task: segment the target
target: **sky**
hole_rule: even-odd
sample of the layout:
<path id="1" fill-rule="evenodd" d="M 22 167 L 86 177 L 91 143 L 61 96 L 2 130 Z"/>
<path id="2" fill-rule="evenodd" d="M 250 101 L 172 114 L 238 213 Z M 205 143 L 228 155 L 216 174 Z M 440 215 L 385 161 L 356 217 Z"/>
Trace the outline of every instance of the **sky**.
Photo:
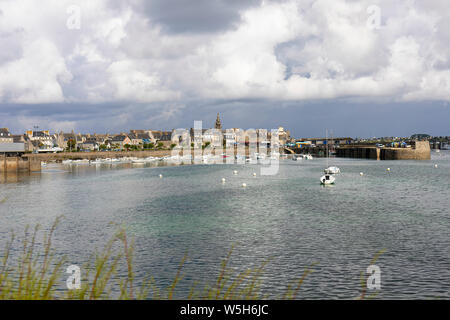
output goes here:
<path id="1" fill-rule="evenodd" d="M 436 135 L 450 135 L 450 6 L 449 0 L 414 1 L 410 0 L 68 0 L 0 0 L 0 127 L 7 127 L 16 134 L 37 126 L 42 130 L 91 133 L 113 133 L 135 129 L 160 129 L 191 128 L 195 120 L 202 120 L 204 128 L 212 127 L 219 111 L 225 128 L 286 128 L 296 137 L 323 137 L 327 128 L 336 137 L 408 136 L 418 132 Z"/>

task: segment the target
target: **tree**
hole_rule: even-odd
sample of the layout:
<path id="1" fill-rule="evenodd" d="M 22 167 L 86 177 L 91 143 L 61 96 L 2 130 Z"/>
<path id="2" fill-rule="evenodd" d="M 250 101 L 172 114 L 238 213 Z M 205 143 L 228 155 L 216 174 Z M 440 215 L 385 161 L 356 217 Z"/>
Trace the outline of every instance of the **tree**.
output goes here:
<path id="1" fill-rule="evenodd" d="M 206 142 L 205 143 L 202 147 L 202 149 L 204 149 L 208 147 L 208 146 L 212 143 L 208 141 Z"/>
<path id="2" fill-rule="evenodd" d="M 71 150 L 75 149 L 76 145 L 76 143 L 74 139 L 69 139 L 67 143 L 67 149 L 68 147 L 69 151 L 73 151 Z"/>
<path id="3" fill-rule="evenodd" d="M 124 146 L 127 151 L 129 151 L 129 150 L 131 146 L 130 144 L 125 144 Z"/>
<path id="4" fill-rule="evenodd" d="M 174 149 L 176 146 L 176 144 L 174 143 L 170 145 L 170 149 Z"/>
<path id="5" fill-rule="evenodd" d="M 157 147 L 159 149 L 161 149 L 162 148 L 164 144 L 162 142 L 158 142 Z"/>

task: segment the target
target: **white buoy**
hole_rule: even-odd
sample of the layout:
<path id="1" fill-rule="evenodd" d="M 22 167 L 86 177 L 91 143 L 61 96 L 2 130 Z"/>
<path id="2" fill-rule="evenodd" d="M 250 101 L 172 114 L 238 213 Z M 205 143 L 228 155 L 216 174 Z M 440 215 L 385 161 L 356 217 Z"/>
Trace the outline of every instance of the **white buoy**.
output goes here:
<path id="1" fill-rule="evenodd" d="M 254 176 L 258 175 L 254 172 L 253 175 Z"/>
<path id="2" fill-rule="evenodd" d="M 223 178 L 221 179 L 222 183 L 225 183 L 227 181 L 225 180 L 227 179 Z"/>
<path id="3" fill-rule="evenodd" d="M 363 176 L 365 174 L 362 172 L 360 172 L 360 176 Z"/>
<path id="4" fill-rule="evenodd" d="M 159 174 L 159 178 L 163 178 L 163 175 L 161 174 Z"/>
<path id="5" fill-rule="evenodd" d="M 436 168 L 439 166 L 436 164 L 433 166 Z"/>
<path id="6" fill-rule="evenodd" d="M 233 173 L 235 175 L 237 175 L 238 171 L 236 170 L 234 170 Z"/>
<path id="7" fill-rule="evenodd" d="M 390 171 L 392 169 L 388 168 L 387 167 L 387 171 Z"/>
<path id="8" fill-rule="evenodd" d="M 242 186 L 243 187 L 245 188 L 247 186 L 246 183 L 243 183 Z"/>

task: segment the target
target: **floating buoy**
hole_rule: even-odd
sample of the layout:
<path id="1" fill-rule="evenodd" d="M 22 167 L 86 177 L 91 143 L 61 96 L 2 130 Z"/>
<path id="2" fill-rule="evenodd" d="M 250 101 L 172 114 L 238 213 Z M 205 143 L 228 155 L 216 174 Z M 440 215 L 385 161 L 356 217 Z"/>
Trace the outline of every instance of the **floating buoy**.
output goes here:
<path id="1" fill-rule="evenodd" d="M 258 175 L 254 172 L 253 175 L 254 176 Z"/>
<path id="2" fill-rule="evenodd" d="M 388 168 L 387 167 L 387 171 L 390 171 L 392 169 Z"/>
<path id="3" fill-rule="evenodd" d="M 436 168 L 439 166 L 436 164 L 433 166 Z"/>
<path id="4" fill-rule="evenodd" d="M 243 187 L 245 188 L 247 186 L 246 183 L 243 183 L 242 186 Z"/>
<path id="5" fill-rule="evenodd" d="M 163 178 L 163 175 L 161 174 L 159 174 L 159 178 Z"/>
<path id="6" fill-rule="evenodd" d="M 362 172 L 360 172 L 360 176 L 363 176 L 365 174 Z"/>
<path id="7" fill-rule="evenodd" d="M 234 170 L 233 173 L 235 175 L 237 175 L 238 171 L 236 170 Z"/>
<path id="8" fill-rule="evenodd" d="M 225 180 L 227 179 L 223 178 L 221 179 L 222 183 L 225 183 L 227 181 Z"/>

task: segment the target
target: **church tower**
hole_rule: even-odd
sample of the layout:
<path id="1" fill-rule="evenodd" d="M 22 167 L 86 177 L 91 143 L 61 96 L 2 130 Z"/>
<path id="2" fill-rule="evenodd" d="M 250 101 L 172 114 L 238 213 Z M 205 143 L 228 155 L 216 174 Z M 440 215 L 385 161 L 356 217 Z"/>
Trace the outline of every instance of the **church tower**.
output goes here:
<path id="1" fill-rule="evenodd" d="M 215 124 L 215 129 L 217 129 L 221 130 L 222 128 L 221 122 L 220 120 L 219 113 L 217 113 L 217 116 Z"/>

